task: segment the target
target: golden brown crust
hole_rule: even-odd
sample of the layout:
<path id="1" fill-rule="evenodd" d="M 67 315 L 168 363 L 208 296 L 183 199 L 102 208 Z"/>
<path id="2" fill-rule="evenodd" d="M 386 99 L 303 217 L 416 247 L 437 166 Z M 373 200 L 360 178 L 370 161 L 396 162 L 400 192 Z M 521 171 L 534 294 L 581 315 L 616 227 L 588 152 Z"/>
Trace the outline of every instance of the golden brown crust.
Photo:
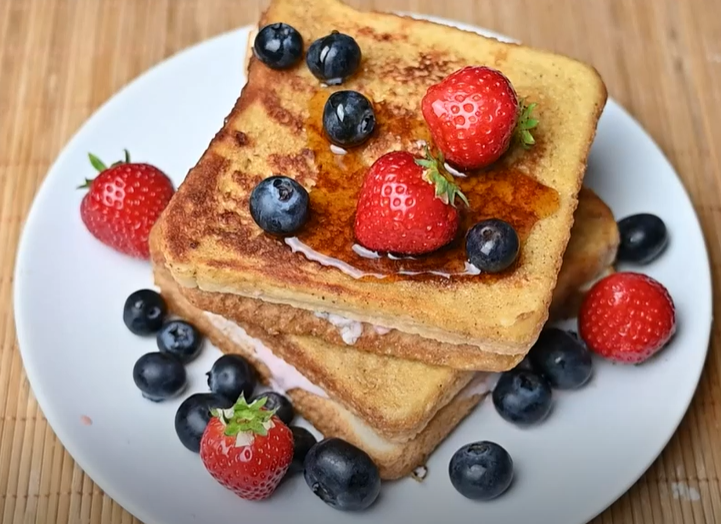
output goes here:
<path id="1" fill-rule="evenodd" d="M 520 358 L 533 343 L 545 321 L 568 239 L 588 153 L 606 97 L 604 84 L 593 69 L 570 59 L 522 46 L 505 44 L 444 26 L 387 15 L 359 13 L 333 0 L 315 0 L 309 3 L 274 0 L 260 23 L 282 20 L 293 24 L 308 42 L 337 26 L 355 35 L 364 51 L 364 71 L 342 87 L 361 90 L 373 99 L 389 101 L 405 114 L 416 110 L 427 85 L 468 63 L 492 63 L 510 77 L 519 94 L 539 101 L 538 149 L 530 154 L 511 152 L 506 161 L 559 192 L 559 211 L 536 224 L 522 249 L 521 264 L 512 276 L 491 283 L 478 281 L 383 282 L 361 281 L 292 253 L 285 245 L 263 235 L 250 219 L 247 209 L 249 189 L 274 171 L 292 175 L 312 191 L 317 173 L 303 125 L 308 115 L 307 102 L 320 87 L 303 66 L 281 73 L 265 67 L 255 59 L 250 60 L 249 79 L 229 118 L 195 168 L 190 172 L 163 216 L 162 249 L 175 280 L 184 286 L 251 296 L 310 310 L 321 309 L 454 345 L 444 346 L 452 359 L 465 360 L 459 349 L 463 344 Z M 362 154 L 368 164 L 387 150 L 409 146 L 415 137 L 383 135 L 371 141 Z"/>

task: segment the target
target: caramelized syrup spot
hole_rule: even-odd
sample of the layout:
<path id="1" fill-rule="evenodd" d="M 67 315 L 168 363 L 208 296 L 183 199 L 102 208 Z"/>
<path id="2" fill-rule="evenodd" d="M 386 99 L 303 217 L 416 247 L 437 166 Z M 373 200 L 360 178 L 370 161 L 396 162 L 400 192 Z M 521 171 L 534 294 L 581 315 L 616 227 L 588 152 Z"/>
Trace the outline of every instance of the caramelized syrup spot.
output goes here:
<path id="1" fill-rule="evenodd" d="M 469 208 L 457 201 L 461 217 L 461 224 L 457 238 L 442 249 L 424 256 L 406 257 L 383 254 L 379 257 L 360 256 L 363 250 L 354 250 L 355 240 L 353 230 L 358 195 L 366 173 L 372 162 L 383 154 L 392 150 L 407 149 L 420 154 L 424 142 L 431 144 L 430 134 L 422 118 L 405 109 L 382 102 L 374 103 L 377 120 L 377 130 L 365 145 L 350 149 L 343 155 L 333 153 L 322 128 L 322 113 L 325 102 L 332 91 L 325 89 L 314 94 L 309 104 L 309 117 L 305 123 L 309 147 L 313 153 L 318 174 L 315 186 L 310 190 L 311 216 L 298 239 L 316 252 L 348 264 L 365 274 L 386 275 L 388 280 L 408 279 L 419 280 L 446 280 L 446 276 L 457 278 L 499 278 L 512 272 L 513 268 L 496 275 L 470 275 L 467 270 L 464 240 L 466 232 L 478 221 L 490 218 L 500 218 L 510 223 L 518 232 L 522 245 L 536 222 L 553 214 L 559 207 L 558 193 L 517 169 L 506 166 L 502 161 L 484 172 L 468 173 L 467 178 L 455 177 L 456 182 L 469 200 Z"/>

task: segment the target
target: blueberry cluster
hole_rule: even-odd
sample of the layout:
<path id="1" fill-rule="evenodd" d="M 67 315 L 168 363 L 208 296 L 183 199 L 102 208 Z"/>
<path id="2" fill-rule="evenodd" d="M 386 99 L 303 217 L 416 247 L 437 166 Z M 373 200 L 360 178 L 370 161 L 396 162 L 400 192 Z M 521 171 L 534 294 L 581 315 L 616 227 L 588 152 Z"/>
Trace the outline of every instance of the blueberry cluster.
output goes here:
<path id="1" fill-rule="evenodd" d="M 289 236 L 299 231 L 308 220 L 310 202 L 305 188 L 287 176 L 274 176 L 260 182 L 253 191 L 250 201 L 250 213 L 257 225 L 266 232 L 278 236 Z M 325 134 L 330 142 L 339 148 L 349 148 L 363 144 L 372 134 L 376 126 L 376 118 L 372 103 L 365 95 L 353 90 L 341 90 L 333 93 L 328 97 L 323 111 L 322 122 Z M 326 86 L 342 84 L 358 70 L 362 59 L 362 52 L 354 37 L 335 31 L 317 39 L 310 45 L 305 56 L 306 65 L 311 74 Z M 283 23 L 265 25 L 258 33 L 254 41 L 253 50 L 255 56 L 269 68 L 277 70 L 289 69 L 301 61 L 304 51 L 303 38 L 295 28 Z"/>

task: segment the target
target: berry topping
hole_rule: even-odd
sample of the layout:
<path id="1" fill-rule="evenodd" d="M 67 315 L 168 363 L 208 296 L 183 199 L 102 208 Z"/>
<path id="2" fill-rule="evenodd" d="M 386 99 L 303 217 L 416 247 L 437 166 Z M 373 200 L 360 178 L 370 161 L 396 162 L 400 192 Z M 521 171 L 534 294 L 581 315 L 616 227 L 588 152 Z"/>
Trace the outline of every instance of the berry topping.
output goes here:
<path id="1" fill-rule="evenodd" d="M 242 395 L 247 398 L 251 397 L 256 386 L 257 382 L 256 373 L 254 369 L 243 357 L 233 354 L 228 354 L 220 357 L 213 365 L 211 369 L 207 374 L 209 388 L 214 393 L 234 401 Z"/>
<path id="2" fill-rule="evenodd" d="M 513 461 L 508 452 L 498 444 L 486 440 L 465 445 L 455 452 L 449 464 L 449 475 L 453 486 L 460 494 L 467 498 L 477 500 L 491 500 L 503 494 L 509 487 L 513 479 Z"/>
<path id="3" fill-rule="evenodd" d="M 323 113 L 323 125 L 326 136 L 333 144 L 345 148 L 357 146 L 365 142 L 375 130 L 376 119 L 373 107 L 368 98 L 358 92 L 346 90 L 333 93 L 326 102 Z"/>
<path id="4" fill-rule="evenodd" d="M 520 244 L 518 236 L 514 228 L 506 222 L 498 219 L 488 219 L 474 225 L 468 232 L 465 245 L 467 257 L 470 263 L 483 272 L 494 273 L 500 272 L 511 266 L 518 256 Z"/>
<path id="5" fill-rule="evenodd" d="M 168 311 L 166 303 L 160 294 L 152 290 L 144 289 L 133 292 L 126 300 L 123 312 L 123 320 L 128 329 L 133 333 L 137 335 L 148 335 L 157 332 L 162 326 Z"/>
<path id="6" fill-rule="evenodd" d="M 524 145 L 531 145 L 535 142 L 530 132 L 538 123 L 531 115 L 535 105 L 521 106 L 515 91 L 510 82 L 501 72 L 487 67 L 465 67 L 449 75 L 439 83 L 431 86 L 422 99 L 422 112 L 436 145 L 444 154 L 449 163 L 461 169 L 477 169 L 490 165 L 501 157 L 507 150 L 516 132 Z"/>
<path id="7" fill-rule="evenodd" d="M 289 426 L 293 434 L 294 450 L 293 459 L 288 472 L 290 474 L 302 473 L 304 469 L 304 462 L 308 452 L 317 442 L 316 438 L 307 429 L 297 426 Z"/>
<path id="8" fill-rule="evenodd" d="M 293 458 L 293 436 L 289 428 L 270 410 L 264 409 L 265 399 L 261 398 L 249 405 L 242 396 L 230 409 L 213 410 L 211 418 L 202 437 L 200 447 L 200 456 L 205 468 L 216 481 L 243 499 L 252 500 L 260 500 L 268 498 L 275 490 L 285 475 Z"/>
<path id="9" fill-rule="evenodd" d="M 366 452 L 339 438 L 329 438 L 318 443 L 307 453 L 304 464 L 304 476 L 307 484 L 316 496 L 335 509 L 346 511 L 359 511 L 369 508 L 377 498 L 380 492 L 381 483 L 378 468 Z"/>
<path id="10" fill-rule="evenodd" d="M 167 353 L 153 352 L 143 355 L 136 363 L 133 370 L 133 380 L 146 399 L 157 402 L 174 398 L 183 392 L 187 385 L 187 375 L 184 365 L 175 357 Z"/>
<path id="11" fill-rule="evenodd" d="M 286 69 L 291 67 L 298 63 L 302 57 L 303 51 L 303 39 L 299 32 L 291 26 L 284 23 L 276 23 L 264 26 L 258 33 L 254 41 L 253 50 L 256 57 L 264 64 L 273 69 Z"/>
<path id="12" fill-rule="evenodd" d="M 575 336 L 566 331 L 551 327 L 543 330 L 534 346 L 530 350 L 528 357 L 533 369 L 542 375 L 554 389 L 576 389 L 587 383 L 592 374 L 592 360 L 591 355 L 582 342 Z"/>
<path id="13" fill-rule="evenodd" d="M 175 420 L 175 430 L 182 444 L 189 450 L 193 452 L 198 453 L 200 449 L 200 444 L 202 436 L 211 418 L 211 411 L 215 409 L 226 409 L 233 406 L 233 402 L 221 396 L 209 393 L 198 393 L 190 396 L 182 402 L 176 413 Z"/>
<path id="14" fill-rule="evenodd" d="M 361 50 L 355 39 L 345 34 L 334 31 L 332 33 L 313 42 L 310 46 L 306 55 L 306 62 L 309 69 L 314 76 L 328 85 L 336 85 L 340 84 L 357 70 L 361 60 Z"/>
<path id="15" fill-rule="evenodd" d="M 631 262 L 639 264 L 647 264 L 658 258 L 665 248 L 668 242 L 667 229 L 662 219 L 655 215 L 645 213 L 630 216 L 623 219 L 618 222 L 620 238 L 617 259 L 623 262 Z"/>
<path id="16" fill-rule="evenodd" d="M 496 409 L 503 419 L 521 426 L 531 425 L 539 422 L 546 418 L 551 409 L 552 401 L 552 391 L 550 386 L 544 378 L 532 371 L 521 369 L 515 369 L 506 372 L 501 375 L 492 393 L 493 402 Z"/>
<path id="17" fill-rule="evenodd" d="M 288 426 L 293 421 L 295 414 L 292 404 L 288 398 L 274 391 L 267 391 L 258 394 L 252 397 L 252 401 L 262 398 L 266 398 L 265 409 L 274 410 L 276 415 Z"/>
<path id="18" fill-rule="evenodd" d="M 627 272 L 619 272 L 606 277 L 595 284 L 587 294 L 582 304 L 579 315 L 579 334 L 589 349 L 603 357 L 616 362 L 636 364 L 644 362 L 663 348 L 669 341 L 676 331 L 676 317 L 674 304 L 666 288 L 654 279 L 642 274 Z"/>
<path id="19" fill-rule="evenodd" d="M 261 181 L 253 190 L 250 197 L 250 213 L 257 225 L 266 232 L 275 235 L 283 236 L 292 235 L 300 230 L 308 220 L 310 203 L 309 196 L 305 188 L 293 179 L 283 176 L 272 176 Z"/>
<path id="20" fill-rule="evenodd" d="M 410 255 L 429 253 L 449 243 L 456 235 L 459 224 L 459 215 L 455 206 L 457 197 L 467 204 L 466 198 L 452 181 L 449 175 L 445 175 L 438 160 L 433 159 L 427 151 L 426 159 L 418 159 L 408 152 L 398 151 L 383 155 L 371 166 L 364 180 L 359 196 L 354 226 L 355 237 L 361 245 L 370 250 Z"/>
<path id="21" fill-rule="evenodd" d="M 174 190 L 171 180 L 156 167 L 142 163 L 132 163 L 126 150 L 125 160 L 113 164 L 108 168 L 95 155 L 89 154 L 91 164 L 100 174 L 94 179 L 87 179 L 80 189 L 89 188 L 82 200 L 80 210 L 82 220 L 89 232 L 101 242 L 121 253 L 141 259 L 149 259 L 149 249 L 148 238 L 152 227 L 174 194 Z"/>
<path id="22" fill-rule="evenodd" d="M 203 337 L 196 327 L 189 323 L 181 320 L 172 320 L 163 325 L 156 338 L 157 344 L 160 351 L 169 353 L 177 357 L 181 362 L 186 363 L 197 357 L 200 352 Z"/>

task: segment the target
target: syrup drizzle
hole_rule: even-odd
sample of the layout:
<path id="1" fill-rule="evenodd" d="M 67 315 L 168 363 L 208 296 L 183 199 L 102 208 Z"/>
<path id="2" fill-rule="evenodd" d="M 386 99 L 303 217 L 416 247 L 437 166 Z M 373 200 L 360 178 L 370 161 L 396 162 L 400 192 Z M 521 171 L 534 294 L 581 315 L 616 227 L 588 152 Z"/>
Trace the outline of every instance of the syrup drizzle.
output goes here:
<path id="1" fill-rule="evenodd" d="M 384 153 L 394 150 L 404 149 L 420 153 L 426 143 L 431 144 L 430 133 L 421 117 L 405 109 L 382 102 L 374 104 L 377 122 L 377 130 L 365 145 L 343 151 L 332 147 L 324 134 L 322 126 L 322 109 L 332 89 L 317 91 L 309 103 L 309 116 L 305 123 L 308 145 L 313 154 L 318 175 L 315 186 L 310 191 L 311 217 L 304 230 L 295 237 L 284 240 L 291 249 L 318 263 L 336 268 L 355 278 L 399 279 L 500 278 L 514 270 L 514 266 L 499 275 L 483 274 L 468 262 L 465 255 L 464 237 L 467 230 L 480 220 L 498 218 L 508 221 L 518 232 L 522 245 L 536 222 L 554 213 L 559 207 L 558 193 L 525 173 L 533 170 L 534 150 L 523 152 L 524 171 L 501 162 L 481 172 L 461 173 L 454 170 L 449 171 L 469 201 L 470 207 L 459 206 L 461 221 L 458 236 L 451 243 L 431 254 L 413 257 L 397 256 L 391 253 L 377 253 L 360 246 L 354 238 L 353 225 L 358 194 L 369 166 Z M 535 150 L 542 146 L 536 143 Z"/>

